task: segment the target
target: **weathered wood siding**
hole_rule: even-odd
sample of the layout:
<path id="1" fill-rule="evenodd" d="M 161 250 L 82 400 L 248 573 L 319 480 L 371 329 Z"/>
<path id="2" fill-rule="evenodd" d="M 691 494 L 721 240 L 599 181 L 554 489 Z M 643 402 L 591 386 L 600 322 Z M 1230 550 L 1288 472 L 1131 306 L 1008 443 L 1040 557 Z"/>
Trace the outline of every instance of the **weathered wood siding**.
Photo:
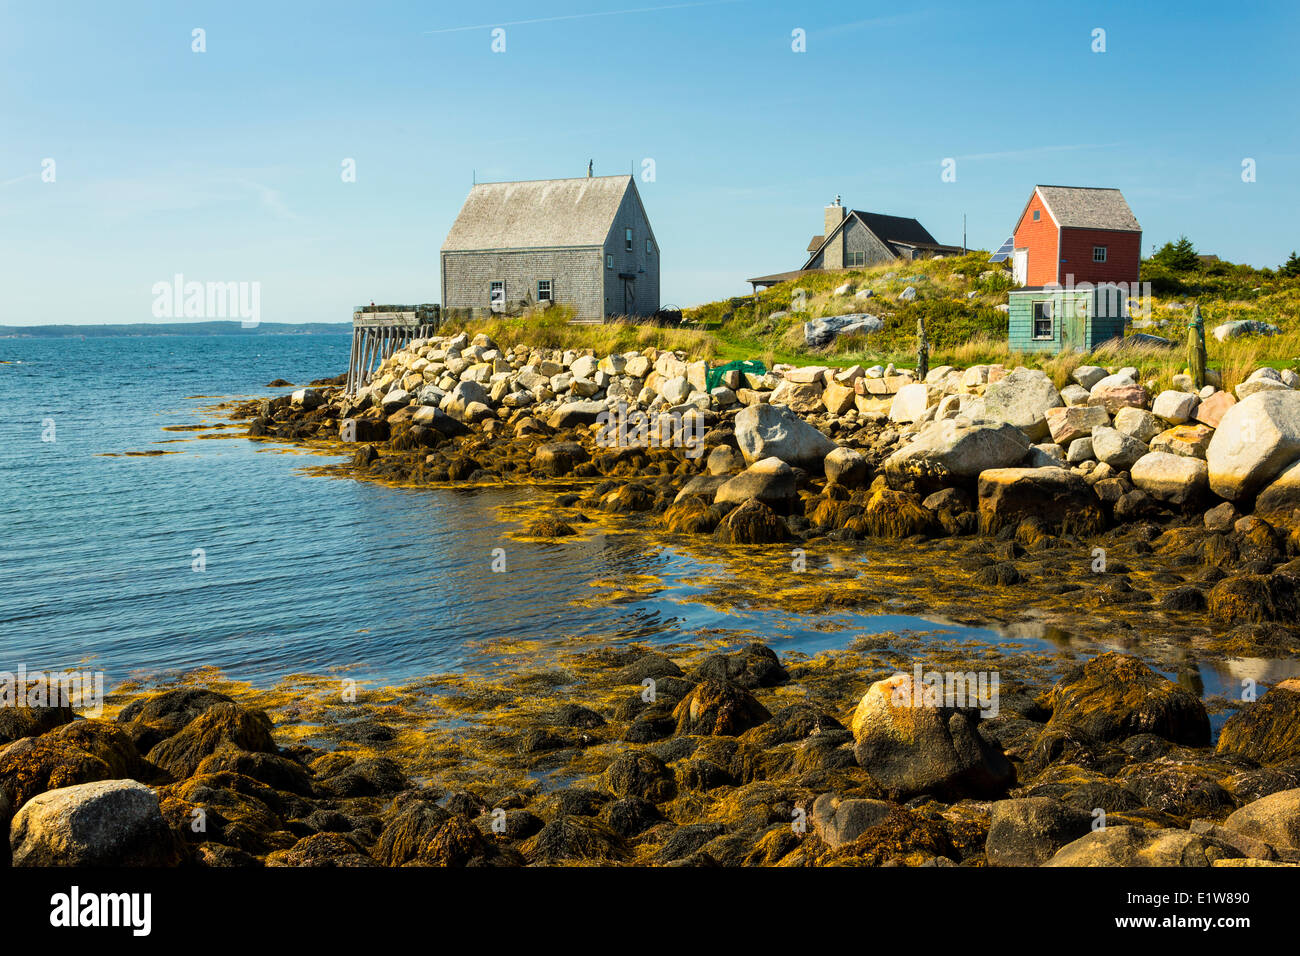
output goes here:
<path id="1" fill-rule="evenodd" d="M 441 256 L 443 309 L 471 309 L 477 314 L 489 312 L 491 282 L 504 280 L 507 303 L 513 308 L 522 300 L 536 302 L 538 280 L 551 280 L 554 302 L 574 307 L 578 318 L 601 320 L 604 316 L 605 273 L 602 250 L 598 247 L 574 247 L 556 249 L 461 251 L 443 252 Z"/>

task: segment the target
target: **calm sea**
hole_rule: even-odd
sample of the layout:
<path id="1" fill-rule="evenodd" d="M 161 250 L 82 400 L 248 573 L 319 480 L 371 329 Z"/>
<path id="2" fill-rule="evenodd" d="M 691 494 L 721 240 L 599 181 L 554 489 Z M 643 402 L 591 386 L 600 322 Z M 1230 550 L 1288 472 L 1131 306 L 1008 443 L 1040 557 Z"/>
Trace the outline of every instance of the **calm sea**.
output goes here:
<path id="1" fill-rule="evenodd" d="M 845 643 L 853 633 L 933 627 L 913 618 L 845 616 L 843 629 L 781 615 L 726 614 L 691 602 L 691 579 L 699 566 L 673 551 L 648 550 L 629 535 L 526 545 L 508 540 L 495 511 L 521 491 L 402 490 L 302 473 L 323 458 L 241 438 L 198 439 L 193 432 L 168 429 L 218 421 L 203 410 L 223 397 L 283 394 L 263 386 L 278 377 L 300 385 L 345 369 L 350 337 L 325 335 L 0 340 L 0 459 L 0 671 L 88 666 L 104 671 L 109 686 L 130 677 L 156 677 L 211 664 L 235 678 L 267 685 L 284 674 L 350 668 L 352 675 L 392 684 L 463 665 L 469 644 L 503 638 L 673 641 L 698 628 L 748 629 L 783 641 L 780 649 L 816 650 Z M 664 586 L 629 603 L 574 607 L 593 596 L 592 581 L 632 574 L 656 575 Z M 508 547 L 509 572 L 491 573 L 491 550 Z M 957 629 L 978 640 L 1000 640 L 992 631 Z M 140 451 L 168 451 L 152 458 L 124 455 Z M 1207 691 L 1221 683 L 1206 672 Z"/>

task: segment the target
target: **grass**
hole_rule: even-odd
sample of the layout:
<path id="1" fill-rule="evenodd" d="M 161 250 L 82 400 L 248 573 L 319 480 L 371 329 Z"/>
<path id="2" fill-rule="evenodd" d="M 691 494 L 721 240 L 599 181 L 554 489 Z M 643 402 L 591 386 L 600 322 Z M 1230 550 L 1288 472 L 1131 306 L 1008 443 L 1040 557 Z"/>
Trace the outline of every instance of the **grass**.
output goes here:
<path id="1" fill-rule="evenodd" d="M 533 347 L 591 349 L 600 354 L 648 348 L 680 350 L 716 364 L 739 359 L 760 359 L 766 363 L 916 366 L 916 322 L 923 317 L 930 342 L 930 367 L 996 364 L 1042 368 L 1062 388 L 1079 365 L 1135 366 L 1143 379 L 1164 389 L 1186 365 L 1186 336 L 1193 301 L 1199 302 L 1207 333 L 1208 366 L 1218 369 L 1229 390 L 1260 366 L 1293 367 L 1300 363 L 1300 279 L 1220 261 L 1191 273 L 1171 273 L 1150 261 L 1143 264 L 1143 280 L 1152 283 L 1151 313 L 1132 330 L 1163 336 L 1176 344 L 1173 350 L 1134 343 L 1104 345 L 1090 353 L 1016 353 L 1007 347 L 1007 315 L 998 309 L 1014 284 L 1007 268 L 989 263 L 987 252 L 975 251 L 968 255 L 811 275 L 749 295 L 716 301 L 685 310 L 683 327 L 665 328 L 624 318 L 597 325 L 569 325 L 572 311 L 562 306 L 514 317 L 451 324 L 449 328 L 483 331 L 504 347 L 519 342 Z M 803 339 L 804 320 L 864 311 L 884 320 L 881 332 L 840 336 L 822 351 L 808 348 Z M 1218 323 L 1249 318 L 1281 326 L 1283 334 L 1218 342 L 1208 334 Z M 907 287 L 915 288 L 915 300 L 904 302 L 897 297 Z M 868 289 L 871 297 L 856 297 Z"/>

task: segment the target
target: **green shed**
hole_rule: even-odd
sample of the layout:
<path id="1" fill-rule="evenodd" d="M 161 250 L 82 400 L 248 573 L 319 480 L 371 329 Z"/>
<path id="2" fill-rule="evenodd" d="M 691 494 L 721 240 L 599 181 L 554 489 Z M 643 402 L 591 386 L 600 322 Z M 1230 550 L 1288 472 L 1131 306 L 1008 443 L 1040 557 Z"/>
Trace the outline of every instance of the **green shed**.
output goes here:
<path id="1" fill-rule="evenodd" d="M 1107 340 L 1122 337 L 1127 319 L 1127 299 L 1123 288 L 1107 284 L 1093 286 L 1084 284 L 1073 287 L 1048 286 L 1017 289 L 1009 292 L 1009 345 L 1012 351 L 1044 351 L 1057 352 L 1067 350 L 1090 351 Z"/>

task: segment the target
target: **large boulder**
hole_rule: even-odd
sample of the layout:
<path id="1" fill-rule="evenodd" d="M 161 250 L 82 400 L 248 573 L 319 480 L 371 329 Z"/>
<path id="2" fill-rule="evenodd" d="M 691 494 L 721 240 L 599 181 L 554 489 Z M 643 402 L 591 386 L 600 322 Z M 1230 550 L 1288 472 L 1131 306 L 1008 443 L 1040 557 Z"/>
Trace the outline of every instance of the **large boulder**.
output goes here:
<path id="1" fill-rule="evenodd" d="M 534 466 L 540 471 L 550 476 L 557 477 L 571 474 L 576 466 L 590 460 L 590 454 L 577 442 L 554 442 L 538 446 L 534 456 Z"/>
<path id="2" fill-rule="evenodd" d="M 1108 375 L 1099 381 L 1090 389 L 1089 404 L 1104 407 L 1112 416 L 1125 407 L 1146 408 L 1148 404 L 1148 393 L 1144 387 L 1137 384 L 1130 375 L 1122 374 Z"/>
<path id="3" fill-rule="evenodd" d="M 1092 446 L 1095 457 L 1118 471 L 1128 470 L 1142 457 L 1148 453 L 1148 446 L 1143 442 L 1112 427 L 1106 426 L 1098 426 L 1093 429 L 1092 438 Z"/>
<path id="4" fill-rule="evenodd" d="M 1220 324 L 1211 331 L 1214 338 L 1221 342 L 1238 337 L 1252 335 L 1268 336 L 1279 334 L 1281 329 L 1273 324 L 1257 320 L 1235 320 Z"/>
<path id="5" fill-rule="evenodd" d="M 992 807 L 989 831 L 986 841 L 986 858 L 991 866 L 1038 866 L 1050 859 L 1060 848 L 1085 835 L 1090 831 L 1093 819 L 1090 813 L 1051 797 L 1039 796 L 996 801 Z"/>
<path id="6" fill-rule="evenodd" d="M 1166 390 L 1157 395 L 1152 405 L 1152 414 L 1172 425 L 1178 425 L 1183 424 L 1191 420 L 1195 414 L 1199 401 L 1198 396 L 1193 393 L 1175 390 Z"/>
<path id="7" fill-rule="evenodd" d="M 752 498 L 778 510 L 786 510 L 796 495 L 795 476 L 792 468 L 779 458 L 770 457 L 756 462 L 740 474 L 724 481 L 717 489 L 713 501 L 718 504 L 740 504 Z"/>
<path id="8" fill-rule="evenodd" d="M 885 474 L 906 479 L 931 478 L 942 482 L 951 479 L 972 479 L 988 469 L 1003 468 L 1017 464 L 1029 453 L 1030 443 L 1024 432 L 1012 424 L 1001 422 L 973 421 L 963 416 L 925 424 L 913 442 L 893 453 L 884 464 Z"/>
<path id="9" fill-rule="evenodd" d="M 1289 516 L 1294 510 L 1300 508 L 1300 460 L 1284 468 L 1281 473 L 1260 492 L 1256 500 L 1255 513 L 1260 516 L 1277 515 Z"/>
<path id="10" fill-rule="evenodd" d="M 1162 452 L 1150 452 L 1137 460 L 1131 467 L 1131 480 L 1136 487 L 1160 499 L 1179 506 L 1196 500 L 1203 496 L 1208 487 L 1208 469 L 1206 463 L 1198 459 Z"/>
<path id="11" fill-rule="evenodd" d="M 475 403 L 489 406 L 490 400 L 488 392 L 483 385 L 473 381 L 461 381 L 442 400 L 440 406 L 443 411 L 455 418 L 463 421 L 466 417 L 470 406 Z"/>
<path id="12" fill-rule="evenodd" d="M 1108 651 L 1059 679 L 1050 693 L 1048 704 L 1053 712 L 1047 726 L 1076 728 L 1101 741 L 1119 740 L 1138 734 L 1154 734 L 1176 743 L 1203 747 L 1210 741 L 1210 724 L 1204 705 L 1195 694 L 1156 673 L 1135 657 Z"/>
<path id="13" fill-rule="evenodd" d="M 1222 728 L 1216 750 L 1219 754 L 1244 758 L 1262 765 L 1300 764 L 1300 679 L 1292 678 L 1278 683 L 1259 699 L 1231 716 Z"/>
<path id="14" fill-rule="evenodd" d="M 890 802 L 875 799 L 843 798 L 833 793 L 824 793 L 815 799 L 812 810 L 812 818 L 815 831 L 828 846 L 835 848 L 850 843 L 872 827 L 884 823 L 896 806 Z"/>
<path id="15" fill-rule="evenodd" d="M 859 764 L 897 801 L 925 793 L 952 800 L 968 797 L 993 797 L 1003 795 L 1014 780 L 1015 772 L 1002 750 L 978 732 L 977 702 L 933 699 L 933 687 L 911 674 L 898 674 L 872 684 L 857 705 L 851 726 L 855 742 L 854 754 Z"/>
<path id="16" fill-rule="evenodd" d="M 867 459 L 857 450 L 845 447 L 837 447 L 827 455 L 824 461 L 824 472 L 828 480 L 847 487 L 854 487 L 862 484 L 866 479 L 869 467 Z"/>
<path id="17" fill-rule="evenodd" d="M 37 737 L 24 737 L 0 749 L 0 791 L 4 792 L 11 808 L 16 809 L 28 800 L 42 792 L 100 780 L 134 778 L 148 775 L 153 770 L 142 762 L 135 744 L 118 723 L 102 719 L 84 719 L 62 725 Z"/>
<path id="18" fill-rule="evenodd" d="M 593 424 L 597 422 L 600 416 L 608 411 L 604 402 L 592 400 L 579 400 L 561 404 L 551 415 L 547 423 L 552 429 L 561 429 Z"/>
<path id="19" fill-rule="evenodd" d="M 1045 415 L 1052 441 L 1059 445 L 1066 446 L 1077 439 L 1090 437 L 1094 427 L 1110 425 L 1110 416 L 1102 406 L 1074 405 L 1049 408 Z"/>
<path id="20" fill-rule="evenodd" d="M 149 787 L 131 780 L 117 779 L 87 783 L 48 791 L 32 798 L 19 810 L 12 823 L 10 834 L 14 866 L 73 866 L 77 867 L 170 866 L 181 862 L 179 844 L 160 813 L 159 798 Z"/>
<path id="21" fill-rule="evenodd" d="M 1218 496 L 1231 500 L 1239 500 L 1253 495 L 1275 479 L 1288 466 L 1300 458 L 1300 392 L 1286 389 L 1254 393 L 1228 409 L 1211 439 L 1207 452 L 1210 486 Z"/>
<path id="22" fill-rule="evenodd" d="M 1291 789 L 1273 793 L 1237 809 L 1223 823 L 1224 828 L 1261 840 L 1276 848 L 1300 850 L 1300 789 Z"/>
<path id="23" fill-rule="evenodd" d="M 766 458 L 775 457 L 792 465 L 819 468 L 828 454 L 837 447 L 832 440 L 787 408 L 765 403 L 748 406 L 735 416 L 735 437 L 746 462 L 751 464 Z"/>
<path id="24" fill-rule="evenodd" d="M 1208 835 L 1198 835 L 1182 829 L 1148 829 L 1122 824 L 1095 830 L 1062 848 L 1045 865 L 1051 867 L 1131 866 L 1194 867 L 1209 867 L 1217 860 L 1242 857 L 1241 852 L 1227 842 Z"/>
<path id="25" fill-rule="evenodd" d="M 1043 371 L 1018 368 L 1004 378 L 988 385 L 983 396 L 985 415 L 992 420 L 1006 422 L 1020 428 L 1033 442 L 1046 440 L 1050 433 L 1046 415 L 1049 409 L 1062 406 L 1065 402 L 1049 377 Z"/>
<path id="26" fill-rule="evenodd" d="M 1097 497 L 1082 476 L 1063 468 L 1050 466 L 1041 468 L 997 468 L 984 471 L 979 476 L 977 485 L 979 522 L 982 533 L 993 534 L 1005 527 L 1018 525 L 1024 518 L 1035 517 L 1054 532 L 1090 535 L 1104 529 L 1105 517 Z"/>
<path id="27" fill-rule="evenodd" d="M 1168 428 L 1150 441 L 1149 449 L 1154 452 L 1165 452 L 1204 460 L 1214 430 L 1210 427 L 1199 423 L 1189 423 Z"/>
<path id="28" fill-rule="evenodd" d="M 771 394 L 770 403 L 776 406 L 788 407 L 791 411 L 804 414 L 818 413 L 825 410 L 822 400 L 824 385 L 820 379 L 808 382 L 798 382 L 785 378 Z"/>
<path id="29" fill-rule="evenodd" d="M 930 404 L 930 388 L 922 383 L 914 383 L 902 386 L 891 400 L 888 420 L 901 423 L 909 423 L 919 421 L 925 414 Z"/>

